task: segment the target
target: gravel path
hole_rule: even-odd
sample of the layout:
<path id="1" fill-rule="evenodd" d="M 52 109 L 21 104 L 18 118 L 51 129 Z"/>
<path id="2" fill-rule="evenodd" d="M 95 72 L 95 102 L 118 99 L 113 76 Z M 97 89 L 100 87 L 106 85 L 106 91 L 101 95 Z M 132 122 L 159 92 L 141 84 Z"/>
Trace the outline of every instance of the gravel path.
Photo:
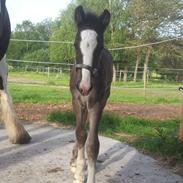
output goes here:
<path id="1" fill-rule="evenodd" d="M 33 138 L 31 143 L 27 145 L 13 145 L 9 143 L 4 129 L 1 125 L 0 128 L 0 183 L 72 183 L 73 176 L 70 171 L 69 166 L 74 137 L 74 132 L 71 130 L 60 128 L 55 128 L 46 125 L 33 123 L 35 124 L 29 124 L 25 126 Z M 170 171 L 159 166 L 157 162 L 153 159 L 138 152 L 136 149 L 109 138 L 100 137 L 101 147 L 97 165 L 97 183 L 183 183 L 183 177 L 174 174 Z"/>

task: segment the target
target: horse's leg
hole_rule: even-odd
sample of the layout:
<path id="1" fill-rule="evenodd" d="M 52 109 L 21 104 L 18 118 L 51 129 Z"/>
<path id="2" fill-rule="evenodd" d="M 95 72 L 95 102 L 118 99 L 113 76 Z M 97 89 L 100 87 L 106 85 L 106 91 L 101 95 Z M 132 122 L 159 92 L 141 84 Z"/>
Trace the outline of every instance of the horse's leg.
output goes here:
<path id="1" fill-rule="evenodd" d="M 72 172 L 75 173 L 76 169 L 76 164 L 78 153 L 78 147 L 77 140 L 76 138 L 75 144 L 72 151 L 72 157 L 70 163 L 70 167 Z M 77 118 L 78 106 L 77 101 L 73 99 L 72 102 L 73 110 Z"/>
<path id="2" fill-rule="evenodd" d="M 76 164 L 78 153 L 78 146 L 76 141 L 72 151 L 72 157 L 70 163 L 70 167 L 71 171 L 75 174 L 76 170 Z"/>
<path id="3" fill-rule="evenodd" d="M 71 164 L 72 166 L 75 162 L 76 164 L 76 166 L 74 178 L 75 178 L 74 182 L 77 183 L 84 183 L 85 179 L 85 148 L 84 148 L 87 136 L 87 133 L 85 128 L 87 117 L 87 112 L 86 108 L 81 106 L 77 100 L 74 100 L 73 103 L 74 111 L 76 115 L 76 119 L 77 123 L 76 128 L 75 134 L 76 132 L 76 143 L 73 150 L 73 155 Z M 73 169 L 73 166 L 72 167 Z"/>
<path id="4" fill-rule="evenodd" d="M 88 174 L 87 183 L 95 183 L 95 177 L 96 167 L 96 163 L 99 151 L 99 145 L 98 132 L 98 128 L 99 122 L 102 114 L 102 110 L 103 108 L 99 105 L 101 104 L 96 104 L 93 108 L 88 111 L 89 127 L 89 131 L 87 140 L 86 144 L 86 148 L 88 161 Z"/>
<path id="5" fill-rule="evenodd" d="M 22 144 L 27 143 L 29 142 L 31 138 L 27 132 L 21 124 L 17 121 L 15 112 L 13 106 L 12 100 L 7 88 L 7 65 L 5 61 L 5 56 L 0 62 L 0 86 L 1 86 L 0 90 L 0 94 L 2 110 L 2 118 L 5 124 L 5 126 L 7 130 L 10 141 L 14 144 Z"/>

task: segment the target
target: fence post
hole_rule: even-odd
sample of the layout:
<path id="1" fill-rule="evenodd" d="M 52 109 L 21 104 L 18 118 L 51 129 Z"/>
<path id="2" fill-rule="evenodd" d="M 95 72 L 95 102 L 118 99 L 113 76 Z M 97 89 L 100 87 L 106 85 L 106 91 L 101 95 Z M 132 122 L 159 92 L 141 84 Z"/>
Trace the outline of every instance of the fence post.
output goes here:
<path id="1" fill-rule="evenodd" d="M 179 140 L 183 141 L 183 87 L 180 87 L 179 90 L 180 91 L 182 92 L 181 95 L 182 100 L 181 111 L 180 123 L 179 136 Z"/>
<path id="2" fill-rule="evenodd" d="M 147 72 L 145 72 L 143 73 L 144 77 L 143 75 L 144 80 L 143 78 L 144 84 L 144 98 L 146 102 L 146 96 L 147 82 Z"/>
<path id="3" fill-rule="evenodd" d="M 50 67 L 48 67 L 47 69 L 48 79 L 50 76 Z"/>
<path id="4" fill-rule="evenodd" d="M 117 73 L 115 65 L 113 63 L 113 82 L 116 82 L 116 73 Z"/>
<path id="5" fill-rule="evenodd" d="M 122 70 L 120 70 L 119 75 L 119 82 L 121 82 L 122 76 Z"/>
<path id="6" fill-rule="evenodd" d="M 28 65 L 26 65 L 25 67 L 25 71 L 26 73 L 28 69 Z"/>
<path id="7" fill-rule="evenodd" d="M 60 75 L 62 78 L 62 67 L 60 70 Z"/>
<path id="8" fill-rule="evenodd" d="M 147 85 L 149 82 L 149 68 L 147 71 Z"/>

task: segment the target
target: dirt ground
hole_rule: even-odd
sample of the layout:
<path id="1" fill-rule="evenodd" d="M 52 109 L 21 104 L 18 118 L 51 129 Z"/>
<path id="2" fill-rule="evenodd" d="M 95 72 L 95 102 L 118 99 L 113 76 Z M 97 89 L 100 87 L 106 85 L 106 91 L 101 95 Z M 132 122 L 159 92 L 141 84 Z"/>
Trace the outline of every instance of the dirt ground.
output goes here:
<path id="1" fill-rule="evenodd" d="M 120 115 L 125 116 L 131 115 L 144 119 L 164 120 L 174 118 L 179 118 L 180 114 L 180 106 L 171 105 L 157 104 L 110 104 L 112 103 L 106 105 L 105 111 L 108 111 L 120 114 Z M 49 112 L 54 111 L 71 111 L 72 109 L 70 102 L 65 104 L 19 104 L 15 105 L 16 111 L 18 115 L 19 119 L 29 121 L 36 121 L 45 120 Z"/>

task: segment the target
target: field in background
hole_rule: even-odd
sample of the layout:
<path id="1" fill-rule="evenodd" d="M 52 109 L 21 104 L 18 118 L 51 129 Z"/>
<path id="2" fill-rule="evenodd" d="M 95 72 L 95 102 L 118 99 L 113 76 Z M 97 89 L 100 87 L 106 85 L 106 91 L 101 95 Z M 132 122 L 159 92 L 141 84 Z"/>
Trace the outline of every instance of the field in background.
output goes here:
<path id="1" fill-rule="evenodd" d="M 69 85 L 69 75 L 64 73 L 60 75 L 61 74 L 52 73 L 48 75 L 43 73 L 27 72 L 9 72 L 9 87 L 13 97 L 14 103 L 56 103 L 71 102 L 71 97 L 70 92 L 68 87 Z M 148 104 L 180 104 L 182 99 L 181 98 L 181 93 L 177 90 L 181 85 L 180 83 L 166 82 L 158 81 L 149 81 L 146 90 L 144 90 L 143 82 L 116 82 L 112 84 L 111 95 L 108 102 L 119 103 L 125 103 Z"/>

